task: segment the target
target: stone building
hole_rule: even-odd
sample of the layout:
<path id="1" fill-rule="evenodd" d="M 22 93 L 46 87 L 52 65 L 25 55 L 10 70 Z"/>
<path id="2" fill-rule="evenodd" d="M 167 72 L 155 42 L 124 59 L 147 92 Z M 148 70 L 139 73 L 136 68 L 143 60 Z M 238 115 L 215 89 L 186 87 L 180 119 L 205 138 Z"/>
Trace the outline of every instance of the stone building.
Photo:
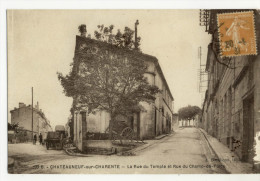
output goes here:
<path id="1" fill-rule="evenodd" d="M 24 103 L 19 103 L 19 107 L 14 109 L 10 111 L 11 115 L 11 123 L 14 124 L 18 123 L 19 125 L 19 129 L 16 138 L 18 142 L 22 142 L 31 141 L 32 139 L 32 109 L 31 105 L 26 106 Z M 33 134 L 39 135 L 41 133 L 43 136 L 43 138 L 46 138 L 47 132 L 52 130 L 50 123 L 41 109 L 39 109 L 39 105 L 37 101 L 37 105 L 33 108 Z"/>
<path id="2" fill-rule="evenodd" d="M 259 142 L 260 122 L 260 55 L 239 56 L 235 56 L 225 60 L 217 55 L 218 51 L 217 42 L 218 42 L 217 29 L 217 13 L 223 13 L 232 12 L 235 10 L 210 10 L 210 16 L 208 24 L 208 33 L 212 35 L 212 41 L 208 47 L 208 53 L 207 57 L 206 70 L 208 73 L 208 89 L 205 94 L 205 98 L 202 111 L 202 121 L 199 125 L 205 129 L 210 134 L 215 137 L 224 144 L 232 151 L 238 155 L 241 160 L 247 162 L 255 164 L 259 163 L 259 155 L 260 147 Z M 259 11 L 254 11 L 257 42 L 258 52 L 260 52 L 260 16 Z"/>
<path id="3" fill-rule="evenodd" d="M 129 120 L 129 125 L 133 130 L 136 138 L 141 140 L 146 139 L 150 139 L 162 134 L 170 133 L 172 127 L 173 101 L 174 100 L 165 78 L 162 71 L 157 58 L 149 55 L 138 52 L 132 54 L 130 50 L 126 50 L 129 52 L 124 55 L 126 59 L 136 58 L 144 60 L 148 67 L 148 70 L 144 74 L 150 84 L 158 86 L 162 93 L 158 94 L 156 99 L 153 104 L 148 104 L 143 102 L 139 104 L 145 109 L 137 113 L 133 113 L 131 120 Z M 109 113 L 102 111 L 98 112 L 94 115 L 95 114 L 89 114 L 85 111 L 73 111 L 73 118 L 74 142 L 77 146 L 80 151 L 85 151 L 91 147 L 90 142 L 90 137 L 97 137 L 100 139 L 108 139 L 105 135 L 107 129 L 108 129 L 110 117 Z M 107 43 L 84 37 L 80 36 L 76 36 L 76 43 L 74 59 L 75 65 L 78 67 L 73 67 L 79 71 L 81 65 L 77 56 L 77 54 L 81 51 L 82 47 L 88 49 L 97 50 L 103 51 L 104 48 L 108 46 L 113 46 Z M 117 52 L 109 52 L 113 55 L 117 56 Z M 76 99 L 74 99 L 74 104 L 77 104 Z M 125 119 L 121 117 L 120 120 Z M 131 54 L 131 56 L 127 55 Z"/>

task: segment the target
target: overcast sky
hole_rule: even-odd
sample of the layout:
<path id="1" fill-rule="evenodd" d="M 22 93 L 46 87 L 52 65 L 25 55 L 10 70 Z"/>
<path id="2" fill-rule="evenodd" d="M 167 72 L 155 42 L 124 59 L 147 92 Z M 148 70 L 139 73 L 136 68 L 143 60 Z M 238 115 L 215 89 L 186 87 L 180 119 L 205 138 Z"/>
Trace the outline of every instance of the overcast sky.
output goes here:
<path id="1" fill-rule="evenodd" d="M 198 47 L 202 46 L 202 61 L 206 60 L 207 45 L 210 41 L 210 37 L 205 31 L 205 27 L 199 26 L 199 10 L 97 10 L 39 10 L 35 11 L 29 10 L 8 11 L 8 109 L 9 111 L 18 106 L 19 101 L 27 104 L 31 104 L 31 87 L 34 87 L 34 103 L 39 102 L 40 107 L 44 112 L 47 118 L 51 121 L 51 125 L 66 124 L 69 115 L 72 102 L 72 98 L 66 97 L 63 93 L 63 89 L 57 78 L 57 72 L 68 73 L 70 69 L 70 64 L 73 60 L 75 44 L 75 36 L 79 35 L 78 28 L 79 24 L 86 24 L 88 33 L 94 37 L 94 31 L 100 23 L 109 26 L 112 23 L 115 27 L 114 34 L 118 28 L 123 30 L 126 25 L 134 30 L 134 22 L 139 19 L 138 34 L 141 38 L 141 48 L 143 52 L 157 57 L 174 98 L 174 112 L 177 112 L 180 107 L 187 106 L 188 104 L 201 106 L 201 95 L 198 91 L 198 80 L 197 73 L 199 68 Z M 10 122 L 10 113 L 8 113 L 9 120 Z"/>

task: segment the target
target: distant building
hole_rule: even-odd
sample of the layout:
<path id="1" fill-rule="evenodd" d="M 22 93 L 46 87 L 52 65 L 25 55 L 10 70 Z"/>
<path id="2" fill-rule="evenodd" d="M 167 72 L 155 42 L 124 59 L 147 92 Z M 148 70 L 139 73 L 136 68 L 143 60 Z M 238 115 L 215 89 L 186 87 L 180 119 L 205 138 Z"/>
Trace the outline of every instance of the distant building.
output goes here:
<path id="1" fill-rule="evenodd" d="M 131 120 L 129 120 L 129 126 L 132 128 L 137 139 L 150 139 L 162 134 L 170 133 L 172 128 L 173 100 L 174 100 L 165 78 L 162 71 L 157 58 L 149 55 L 138 52 L 133 53 L 129 50 L 127 54 L 124 55 L 124 51 L 120 53 L 127 59 L 131 60 L 133 58 L 143 59 L 148 66 L 148 70 L 144 74 L 150 84 L 158 86 L 162 93 L 159 93 L 154 103 L 153 104 L 139 103 L 146 109 L 137 113 L 133 113 L 133 116 Z M 105 133 L 108 127 L 109 123 L 110 117 L 109 113 L 102 111 L 98 112 L 94 115 L 95 114 L 88 114 L 86 111 L 83 110 L 79 111 L 74 111 L 73 114 L 74 143 L 77 145 L 78 149 L 84 151 L 88 149 L 88 135 L 94 137 L 95 137 L 95 134 L 101 135 Z M 112 46 L 107 43 L 84 37 L 76 36 L 76 46 L 75 50 L 74 61 L 76 66 L 75 69 L 79 71 L 82 65 L 79 58 L 77 54 L 81 51 L 81 47 L 85 47 L 87 49 L 92 49 L 104 51 L 105 47 Z M 112 55 L 116 55 L 118 51 L 116 52 L 108 52 Z M 77 99 L 74 99 L 74 104 L 77 104 Z M 132 56 L 128 56 L 129 53 Z"/>
<path id="2" fill-rule="evenodd" d="M 19 103 L 19 108 L 14 108 L 14 109 L 10 111 L 11 115 L 11 124 L 15 124 L 18 123 L 19 125 L 19 132 L 17 135 L 17 140 L 18 142 L 31 141 L 32 139 L 32 109 L 31 105 L 26 106 L 24 103 Z M 48 131 L 52 131 L 52 129 L 50 123 L 47 119 L 45 115 L 39 107 L 38 101 L 37 104 L 33 109 L 33 134 L 36 134 L 37 136 L 41 133 L 43 136 L 43 138 L 46 138 L 46 135 Z"/>
<path id="3" fill-rule="evenodd" d="M 194 118 L 193 122 L 193 126 L 198 127 L 199 127 L 200 122 L 201 118 L 200 120 L 201 117 L 200 114 L 197 114 Z"/>
<path id="4" fill-rule="evenodd" d="M 179 128 L 179 118 L 177 113 L 173 113 L 172 118 L 172 131 L 173 131 Z"/>
<path id="5" fill-rule="evenodd" d="M 208 73 L 208 89 L 205 94 L 205 98 L 202 111 L 202 120 L 199 125 L 205 129 L 210 134 L 215 137 L 237 154 L 242 161 L 256 164 L 257 162 L 260 163 L 259 143 L 260 125 L 260 60 L 260 55 L 238 56 L 230 58 L 229 62 L 221 60 L 223 63 L 219 63 L 215 54 L 217 49 L 216 44 L 218 37 L 214 35 L 217 28 L 216 18 L 218 13 L 225 13 L 234 12 L 234 10 L 210 10 L 209 33 L 212 34 L 212 41 L 208 47 L 208 51 L 206 69 Z M 258 52 L 260 52 L 260 26 L 260 16 L 259 11 L 254 11 L 255 19 L 257 43 Z"/>

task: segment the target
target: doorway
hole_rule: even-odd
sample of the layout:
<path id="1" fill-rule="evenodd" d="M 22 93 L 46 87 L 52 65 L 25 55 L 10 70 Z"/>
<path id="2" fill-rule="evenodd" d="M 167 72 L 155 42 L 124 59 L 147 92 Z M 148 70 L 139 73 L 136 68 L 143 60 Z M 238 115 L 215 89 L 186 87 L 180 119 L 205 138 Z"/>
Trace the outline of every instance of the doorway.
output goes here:
<path id="1" fill-rule="evenodd" d="M 253 148 L 254 140 L 254 98 L 252 94 L 250 97 L 246 98 L 243 102 L 243 132 L 242 157 L 242 161 L 243 161 L 251 163 L 253 162 L 254 152 L 254 146 Z"/>

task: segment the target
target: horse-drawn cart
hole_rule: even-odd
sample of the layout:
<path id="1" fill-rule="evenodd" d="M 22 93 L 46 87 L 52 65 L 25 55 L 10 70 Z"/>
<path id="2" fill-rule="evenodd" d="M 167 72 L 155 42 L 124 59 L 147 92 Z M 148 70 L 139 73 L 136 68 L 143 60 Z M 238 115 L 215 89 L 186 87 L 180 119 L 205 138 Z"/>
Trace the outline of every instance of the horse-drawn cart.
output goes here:
<path id="1" fill-rule="evenodd" d="M 54 148 L 58 150 L 58 149 L 62 149 L 63 147 L 63 134 L 62 134 L 58 132 L 48 132 L 47 135 L 47 137 L 45 141 L 46 146 L 47 150 L 50 148 Z"/>
<path id="2" fill-rule="evenodd" d="M 45 142 L 47 150 L 50 148 L 54 148 L 58 150 L 59 149 L 63 149 L 63 144 L 65 140 L 65 127 L 60 125 L 57 125 L 55 128 L 55 132 L 51 131 L 53 132 L 48 132 L 47 135 L 47 139 L 46 137 Z"/>

